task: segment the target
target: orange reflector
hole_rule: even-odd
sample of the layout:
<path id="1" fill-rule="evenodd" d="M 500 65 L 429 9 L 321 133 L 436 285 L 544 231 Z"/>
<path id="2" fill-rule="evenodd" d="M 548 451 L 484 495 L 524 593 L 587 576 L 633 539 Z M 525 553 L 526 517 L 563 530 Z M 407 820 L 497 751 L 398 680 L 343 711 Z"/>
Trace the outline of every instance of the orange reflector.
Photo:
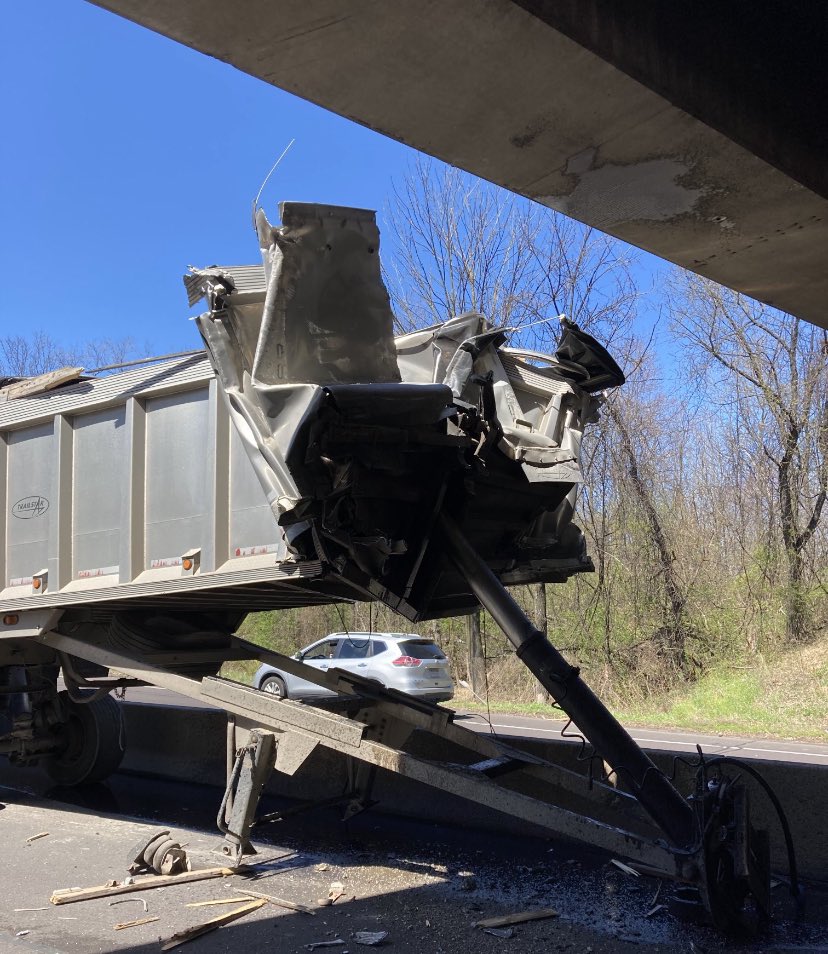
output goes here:
<path id="1" fill-rule="evenodd" d="M 19 622 L 19 614 L 6 614 L 3 618 L 3 623 L 10 626 L 15 625 Z"/>
<path id="2" fill-rule="evenodd" d="M 184 559 L 182 564 L 184 570 L 188 570 L 192 569 L 193 564 L 192 560 L 188 559 Z"/>
<path id="3" fill-rule="evenodd" d="M 34 578 L 32 584 L 33 588 L 37 590 L 41 587 L 42 583 L 41 579 L 37 578 Z"/>

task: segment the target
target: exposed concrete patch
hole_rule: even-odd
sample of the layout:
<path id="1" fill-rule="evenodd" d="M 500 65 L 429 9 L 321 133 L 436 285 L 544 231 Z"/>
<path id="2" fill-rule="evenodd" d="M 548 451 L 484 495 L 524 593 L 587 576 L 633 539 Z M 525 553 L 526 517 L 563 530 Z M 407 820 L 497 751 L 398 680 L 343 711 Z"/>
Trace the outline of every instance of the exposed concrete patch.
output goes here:
<path id="1" fill-rule="evenodd" d="M 695 211 L 697 204 L 708 190 L 683 186 L 679 180 L 693 172 L 686 163 L 674 158 L 661 158 L 623 165 L 607 163 L 599 167 L 594 166 L 597 150 L 590 148 L 570 158 L 565 169 L 566 175 L 576 178 L 576 184 L 571 192 L 565 195 L 539 196 L 538 201 L 564 214 L 591 222 L 595 227 L 607 229 L 632 221 L 667 221 Z"/>

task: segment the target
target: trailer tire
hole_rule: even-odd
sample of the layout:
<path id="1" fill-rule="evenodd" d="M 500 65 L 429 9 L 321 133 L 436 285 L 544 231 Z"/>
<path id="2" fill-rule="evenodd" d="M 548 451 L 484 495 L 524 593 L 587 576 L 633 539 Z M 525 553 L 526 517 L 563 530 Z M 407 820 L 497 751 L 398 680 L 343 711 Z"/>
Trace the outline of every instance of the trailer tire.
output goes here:
<path id="1" fill-rule="evenodd" d="M 61 749 L 44 761 L 45 771 L 57 785 L 67 787 L 101 781 L 116 771 L 122 760 L 125 751 L 122 715 L 120 706 L 111 696 L 106 695 L 87 703 L 78 703 L 72 700 L 65 690 L 59 693 L 61 708 L 67 717 L 58 730 Z"/>
<path id="2" fill-rule="evenodd" d="M 288 694 L 284 680 L 279 676 L 275 675 L 271 675 L 262 680 L 259 688 L 266 693 L 272 694 L 281 699 L 288 699 Z"/>

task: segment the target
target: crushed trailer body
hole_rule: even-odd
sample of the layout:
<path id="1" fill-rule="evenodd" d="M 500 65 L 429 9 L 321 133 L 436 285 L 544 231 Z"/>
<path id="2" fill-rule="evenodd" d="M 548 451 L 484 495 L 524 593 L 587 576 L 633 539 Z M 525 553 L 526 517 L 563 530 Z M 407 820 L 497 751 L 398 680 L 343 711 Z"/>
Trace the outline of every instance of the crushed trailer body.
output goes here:
<path id="1" fill-rule="evenodd" d="M 190 303 L 208 302 L 196 322 L 208 350 L 94 379 L 73 375 L 0 393 L 0 532 L 0 750 L 17 763 L 41 762 L 62 785 L 100 779 L 116 769 L 124 748 L 118 708 L 108 694 L 112 688 L 149 683 L 221 706 L 228 712 L 228 785 L 218 818 L 228 858 L 238 865 L 249 846 L 259 792 L 272 768 L 292 774 L 321 745 L 353 758 L 353 784 L 340 800 L 347 815 L 368 808 L 376 768 L 392 771 L 607 849 L 667 878 L 692 886 L 715 923 L 725 929 L 751 929 L 768 917 L 769 905 L 768 837 L 751 827 L 744 783 L 700 762 L 685 791 L 657 769 L 553 645 L 533 626 L 505 588 L 518 583 L 559 582 L 593 567 L 573 519 L 583 429 L 597 420 L 604 389 L 623 385 L 623 372 L 599 343 L 565 319 L 556 353 L 550 356 L 507 346 L 510 333 L 475 312 L 394 338 L 392 312 L 379 266 L 379 234 L 372 212 L 287 202 L 277 228 L 260 211 L 256 222 L 263 266 L 192 268 L 185 281 Z M 234 632 L 247 612 L 356 600 L 379 600 L 414 622 L 487 609 L 524 662 L 614 773 L 615 787 L 592 778 L 592 758 L 583 774 L 567 771 L 457 727 L 451 712 L 334 669 L 324 673 L 241 640 Z M 338 692 L 339 713 L 295 703 L 216 677 L 223 662 L 257 658 Z M 431 734 L 450 741 L 461 754 L 453 764 L 435 762 L 410 742 Z"/>

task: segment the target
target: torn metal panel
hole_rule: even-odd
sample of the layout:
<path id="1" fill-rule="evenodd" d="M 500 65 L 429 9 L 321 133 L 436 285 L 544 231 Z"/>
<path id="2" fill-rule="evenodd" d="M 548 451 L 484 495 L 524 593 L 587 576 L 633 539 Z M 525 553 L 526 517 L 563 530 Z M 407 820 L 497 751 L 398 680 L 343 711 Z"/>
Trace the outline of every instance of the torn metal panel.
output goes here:
<path id="1" fill-rule="evenodd" d="M 197 319 L 234 422 L 294 556 L 321 561 L 337 574 L 412 619 L 466 612 L 475 601 L 466 583 L 445 558 L 433 528 L 439 511 L 445 511 L 466 532 L 490 567 L 510 581 L 562 580 L 592 567 L 579 529 L 572 522 L 575 492 L 582 476 L 578 462 L 583 426 L 597 417 L 599 387 L 623 384 L 623 374 L 603 348 L 571 323 L 565 323 L 559 351 L 553 356 L 505 347 L 509 330 L 496 328 L 480 313 L 463 314 L 435 327 L 392 338 L 393 318 L 379 263 L 379 233 L 371 211 L 284 202 L 281 227 L 273 227 L 260 211 L 256 225 L 265 267 L 193 269 L 185 281 L 191 302 L 206 296 L 210 310 Z"/>

